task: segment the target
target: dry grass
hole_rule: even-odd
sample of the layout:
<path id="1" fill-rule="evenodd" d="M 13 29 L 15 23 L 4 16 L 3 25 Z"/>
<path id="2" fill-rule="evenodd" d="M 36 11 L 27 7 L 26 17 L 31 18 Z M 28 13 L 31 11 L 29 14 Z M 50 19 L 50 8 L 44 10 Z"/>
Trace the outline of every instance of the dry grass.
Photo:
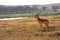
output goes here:
<path id="1" fill-rule="evenodd" d="M 39 27 L 41 26 L 39 24 L 36 20 L 36 18 L 29 18 L 23 19 L 13 20 L 9 20 L 5 21 L 7 20 L 3 21 L 0 21 L 0 40 L 60 40 L 60 16 L 48 16 L 44 17 L 41 17 L 47 19 L 50 21 L 49 27 L 50 25 L 50 30 L 51 31 L 47 32 L 44 24 L 42 28 Z M 40 32 L 40 28 L 41 29 L 42 29 L 42 32 Z"/>

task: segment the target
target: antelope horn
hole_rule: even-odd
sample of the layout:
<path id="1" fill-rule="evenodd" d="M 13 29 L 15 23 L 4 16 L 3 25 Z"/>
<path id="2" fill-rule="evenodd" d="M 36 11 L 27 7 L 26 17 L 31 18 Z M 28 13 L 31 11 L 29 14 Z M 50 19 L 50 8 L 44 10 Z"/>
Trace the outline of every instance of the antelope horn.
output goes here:
<path id="1" fill-rule="evenodd" d="M 40 10 L 37 14 L 37 15 L 41 13 L 41 12 Z"/>
<path id="2" fill-rule="evenodd" d="M 40 10 L 35 16 L 38 16 L 41 12 Z"/>

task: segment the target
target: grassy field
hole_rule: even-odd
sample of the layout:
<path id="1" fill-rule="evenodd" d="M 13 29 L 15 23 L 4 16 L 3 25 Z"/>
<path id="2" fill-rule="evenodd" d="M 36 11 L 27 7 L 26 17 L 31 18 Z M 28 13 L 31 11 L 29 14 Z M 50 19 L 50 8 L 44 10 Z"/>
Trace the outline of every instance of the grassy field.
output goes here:
<path id="1" fill-rule="evenodd" d="M 30 17 L 35 16 L 36 13 L 24 13 L 22 14 L 10 14 L 0 15 L 0 18 L 10 18 L 21 17 Z"/>
<path id="2" fill-rule="evenodd" d="M 49 33 L 48 31 L 47 33 L 46 28 L 44 24 L 42 28 L 40 28 L 40 24 L 37 22 L 36 18 L 33 17 L 29 18 L 22 19 L 12 20 L 6 20 L 4 21 L 0 20 L 0 40 L 60 40 L 60 15 L 55 15 L 57 16 L 44 16 L 46 17 L 42 16 L 42 18 L 47 19 L 51 22 L 49 23 L 50 29 Z M 42 29 L 42 32 L 40 32 L 40 29 Z"/>
<path id="3" fill-rule="evenodd" d="M 0 18 L 11 18 L 22 17 L 33 17 L 37 14 L 35 13 L 20 13 L 22 14 L 18 13 L 16 14 L 10 13 L 12 14 L 8 14 L 0 15 Z M 60 13 L 42 13 L 38 15 L 43 16 L 47 16 L 56 15 L 60 15 Z"/>

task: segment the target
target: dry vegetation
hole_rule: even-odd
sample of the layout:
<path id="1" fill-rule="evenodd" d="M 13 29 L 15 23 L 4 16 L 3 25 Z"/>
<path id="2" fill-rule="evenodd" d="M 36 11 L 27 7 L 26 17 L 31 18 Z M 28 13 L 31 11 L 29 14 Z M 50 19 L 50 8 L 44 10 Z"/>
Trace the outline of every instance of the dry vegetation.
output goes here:
<path id="1" fill-rule="evenodd" d="M 51 22 L 49 23 L 50 29 L 49 33 L 48 31 L 47 33 L 46 28 L 44 24 L 42 28 L 39 27 L 41 26 L 39 24 L 36 20 L 36 18 L 31 18 L 21 19 L 13 20 L 9 20 L 5 21 L 7 20 L 3 21 L 1 19 L 0 24 L 0 40 L 60 40 L 60 16 L 47 16 L 45 17 L 41 17 L 47 19 Z M 41 29 L 42 29 L 42 32 L 40 32 L 40 28 Z"/>

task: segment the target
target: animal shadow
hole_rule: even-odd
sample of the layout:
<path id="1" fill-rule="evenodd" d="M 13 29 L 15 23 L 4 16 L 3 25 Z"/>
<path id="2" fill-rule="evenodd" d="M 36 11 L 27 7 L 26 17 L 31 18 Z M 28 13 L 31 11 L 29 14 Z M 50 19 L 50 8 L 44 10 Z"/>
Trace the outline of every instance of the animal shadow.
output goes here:
<path id="1" fill-rule="evenodd" d="M 57 28 L 53 26 L 52 28 L 51 25 L 47 31 L 45 26 L 44 28 L 43 26 L 42 32 L 44 32 L 48 31 L 49 32 L 57 30 L 55 29 Z"/>

